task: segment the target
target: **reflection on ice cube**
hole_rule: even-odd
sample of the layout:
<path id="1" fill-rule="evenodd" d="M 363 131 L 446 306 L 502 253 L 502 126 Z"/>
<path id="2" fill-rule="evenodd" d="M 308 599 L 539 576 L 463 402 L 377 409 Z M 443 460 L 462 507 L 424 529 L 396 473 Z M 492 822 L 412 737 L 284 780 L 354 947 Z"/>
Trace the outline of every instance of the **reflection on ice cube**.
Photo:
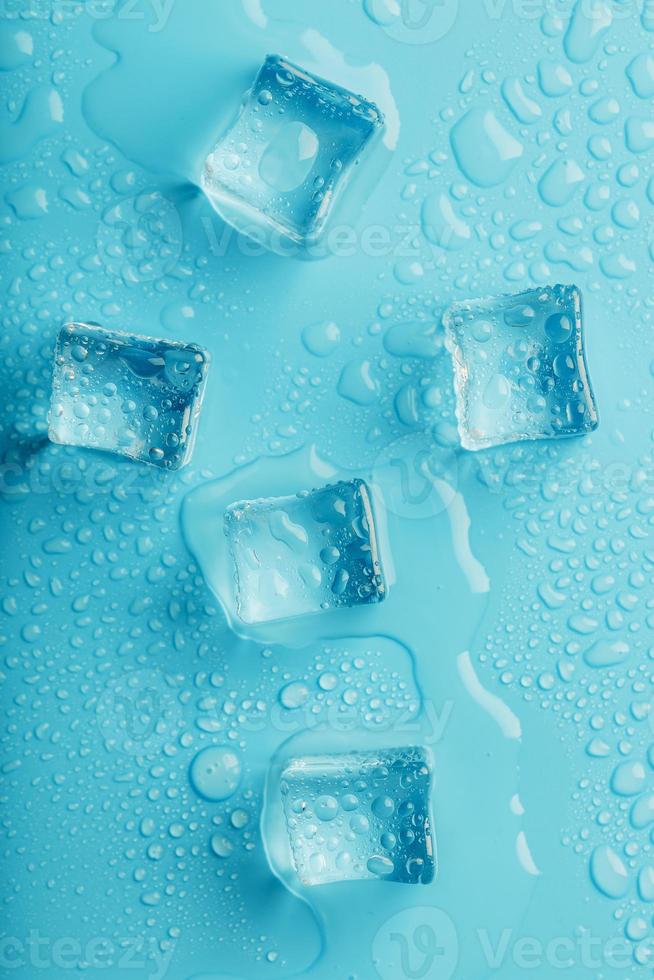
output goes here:
<path id="1" fill-rule="evenodd" d="M 320 145 L 319 139 L 316 133 L 302 122 L 297 121 L 286 124 L 273 138 L 264 152 L 259 165 L 259 174 L 266 184 L 274 190 L 286 193 L 292 191 L 304 182 L 316 160 Z"/>
<path id="2" fill-rule="evenodd" d="M 238 116 L 228 131 L 220 138 L 207 157 L 201 179 L 202 188 L 219 214 L 238 230 L 280 254 L 307 253 L 324 235 L 337 200 L 383 128 L 383 117 L 376 105 L 277 56 L 268 56 L 244 99 Z"/>
<path id="3" fill-rule="evenodd" d="M 149 338 L 106 329 L 94 324 L 70 323 L 62 327 L 56 343 L 48 436 L 53 442 L 109 451 L 171 470 L 177 470 L 191 459 L 209 364 L 209 354 L 197 345 Z"/>
<path id="4" fill-rule="evenodd" d="M 366 483 L 357 479 L 294 495 L 234 503 L 226 510 L 224 524 L 233 562 L 238 614 L 245 623 L 273 622 L 340 607 L 380 602 L 386 595 L 386 585 L 378 546 L 371 495 Z"/>
<path id="5" fill-rule="evenodd" d="M 453 358 L 458 426 L 462 447 L 475 450 L 517 441 L 577 435 L 592 431 L 598 426 L 598 413 L 589 377 L 584 348 L 581 293 L 576 286 L 552 285 L 516 294 L 454 303 L 444 314 L 446 341 Z"/>
<path id="6" fill-rule="evenodd" d="M 287 764 L 281 776 L 281 793 L 292 855 L 297 874 L 305 885 L 315 885 L 344 880 L 373 879 L 416 884 L 430 882 L 435 875 L 436 863 L 430 798 L 432 777 L 432 759 L 425 749 L 418 747 L 295 758 Z"/>

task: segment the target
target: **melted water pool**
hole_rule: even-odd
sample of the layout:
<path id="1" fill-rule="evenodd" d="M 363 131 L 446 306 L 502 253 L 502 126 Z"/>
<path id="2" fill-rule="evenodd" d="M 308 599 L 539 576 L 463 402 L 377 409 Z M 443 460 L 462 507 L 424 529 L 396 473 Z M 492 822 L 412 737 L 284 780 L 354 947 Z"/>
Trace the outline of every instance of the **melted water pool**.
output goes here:
<path id="1" fill-rule="evenodd" d="M 536 4 L 410 0 L 339 0 L 307 6 L 295 0 L 141 0 L 102 5 L 15 0 L 0 23 L 3 309 L 1 343 L 3 580 L 0 601 L 3 874 L 0 975 L 19 978 L 87 976 L 219 980 L 306 977 L 316 980 L 514 980 L 518 977 L 639 980 L 654 971 L 654 639 L 652 276 L 654 21 L 646 3 Z M 199 188 L 203 162 L 270 51 L 375 102 L 387 122 L 366 193 L 353 198 L 350 223 L 318 262 L 299 262 L 266 252 L 223 225 Z M 577 284 L 584 293 L 586 354 L 602 425 L 585 437 L 465 453 L 458 446 L 451 367 L 440 320 L 450 303 L 557 283 Z M 358 477 L 383 499 L 386 601 L 285 623 L 274 634 L 231 628 L 220 604 L 222 512 L 233 501 L 305 490 Z M 54 340 L 63 321 L 97 322 L 112 330 L 201 345 L 213 358 L 193 461 L 176 474 L 92 451 L 47 442 Z M 433 759 L 433 816 L 439 871 L 428 885 L 374 880 L 304 885 L 291 862 L 279 781 L 292 759 L 423 745 Z M 285 180 L 269 160 L 272 183 Z"/>

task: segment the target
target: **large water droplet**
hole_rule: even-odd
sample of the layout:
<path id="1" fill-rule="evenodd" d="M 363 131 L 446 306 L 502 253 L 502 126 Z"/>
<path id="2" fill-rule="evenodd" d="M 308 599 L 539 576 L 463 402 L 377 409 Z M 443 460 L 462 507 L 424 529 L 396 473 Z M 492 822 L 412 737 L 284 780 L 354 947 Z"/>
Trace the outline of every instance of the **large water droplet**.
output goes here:
<path id="1" fill-rule="evenodd" d="M 611 785 L 613 791 L 619 795 L 626 796 L 635 795 L 642 791 L 645 783 L 646 775 L 644 765 L 638 761 L 627 761 L 617 766 L 612 774 Z"/>
<path id="2" fill-rule="evenodd" d="M 626 867 L 620 858 L 612 848 L 606 845 L 600 845 L 591 853 L 590 868 L 591 879 L 600 892 L 610 898 L 617 899 L 625 896 L 628 888 L 629 882 Z"/>
<path id="3" fill-rule="evenodd" d="M 471 238 L 471 230 L 469 225 L 455 213 L 452 203 L 447 195 L 443 193 L 438 193 L 427 196 L 423 204 L 421 214 L 422 230 L 429 241 L 447 250 L 452 251 L 459 249 L 469 242 Z"/>
<path id="4" fill-rule="evenodd" d="M 564 45 L 567 56 L 574 62 L 581 63 L 589 61 L 593 56 L 598 47 L 600 42 L 612 24 L 613 17 L 611 8 L 606 0 L 596 0 L 592 3 L 587 0 L 578 0 L 571 17 L 564 41 Z"/>
<path id="5" fill-rule="evenodd" d="M 540 195 L 545 203 L 554 207 L 560 207 L 570 202 L 574 196 L 579 186 L 585 178 L 584 173 L 579 165 L 574 159 L 564 158 L 558 158 L 549 168 L 541 179 L 538 186 Z"/>
<path id="6" fill-rule="evenodd" d="M 479 108 L 473 108 L 452 129 L 450 135 L 452 145 L 457 162 L 463 173 L 472 181 L 481 187 L 490 187 L 501 183 L 508 177 L 517 161 L 523 155 L 523 146 L 513 135 L 509 133 L 491 110 Z"/>
<path id="7" fill-rule="evenodd" d="M 191 783 L 198 794 L 211 801 L 219 801 L 229 798 L 237 789 L 241 776 L 241 764 L 238 756 L 233 749 L 222 746 L 211 746 L 200 751 L 192 761 L 189 775 Z"/>

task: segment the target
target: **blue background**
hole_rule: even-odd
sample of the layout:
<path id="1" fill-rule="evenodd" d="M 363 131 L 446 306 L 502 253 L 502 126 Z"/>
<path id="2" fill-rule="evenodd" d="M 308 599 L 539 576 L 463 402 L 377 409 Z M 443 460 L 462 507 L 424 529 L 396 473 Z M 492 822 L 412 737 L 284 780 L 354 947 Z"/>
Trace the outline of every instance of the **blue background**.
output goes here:
<path id="1" fill-rule="evenodd" d="M 593 38 L 568 24 L 572 4 L 454 2 L 203 0 L 106 4 L 6 0 L 0 35 L 2 219 L 2 595 L 1 604 L 3 913 L 0 974 L 9 977 L 223 977 L 402 978 L 643 977 L 652 973 L 652 824 L 634 826 L 630 807 L 646 808 L 654 779 L 650 706 L 654 657 L 652 513 L 652 151 L 628 149 L 627 119 L 653 120 L 651 99 L 637 94 L 626 70 L 634 57 L 652 51 L 654 21 L 628 0 L 611 4 L 612 26 Z M 231 633 L 182 536 L 179 509 L 190 488 L 244 466 L 254 484 L 307 471 L 292 452 L 311 445 L 339 471 L 374 475 L 386 486 L 396 592 L 388 613 L 361 611 L 338 636 L 320 634 L 297 649 L 240 640 Z M 268 51 L 278 52 L 379 102 L 388 120 L 383 173 L 334 256 L 310 264 L 257 253 L 224 227 L 197 188 L 202 161 Z M 602 424 L 591 437 L 466 455 L 453 445 L 450 372 L 438 324 L 449 301 L 556 281 L 575 282 L 584 290 L 587 352 Z M 436 757 L 434 805 L 441 871 L 430 887 L 353 883 L 303 891 L 283 873 L 284 840 L 275 819 L 274 761 L 285 752 L 379 739 L 429 743 Z M 49 446 L 46 435 L 52 351 L 57 328 L 66 319 L 201 343 L 214 357 L 193 464 L 173 477 L 110 456 Z M 489 187 L 470 179 L 479 132 L 462 158 L 454 155 L 449 132 L 472 107 L 495 113 L 512 153 L 488 158 Z M 231 745 L 243 764 L 239 788 L 222 804 L 201 799 L 188 780 L 196 752 L 211 744 Z M 555 206 L 541 197 L 540 179 L 560 159 L 578 176 Z M 521 123 L 507 106 L 501 88 L 516 78 L 540 112 Z M 621 644 L 622 662 L 597 669 L 586 656 L 594 643 Z M 430 241 L 420 220 L 426 203 L 448 217 L 442 237 Z M 310 692 L 301 711 L 284 709 L 279 692 L 293 680 Z M 311 352 L 326 323 L 336 323 L 340 339 L 323 357 Z"/>

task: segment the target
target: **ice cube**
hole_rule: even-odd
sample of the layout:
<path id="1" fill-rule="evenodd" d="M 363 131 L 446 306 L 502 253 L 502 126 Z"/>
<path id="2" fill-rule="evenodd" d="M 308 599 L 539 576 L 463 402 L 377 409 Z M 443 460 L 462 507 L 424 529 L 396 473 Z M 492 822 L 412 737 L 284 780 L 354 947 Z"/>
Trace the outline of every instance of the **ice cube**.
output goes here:
<path id="1" fill-rule="evenodd" d="M 154 339 L 106 329 L 96 324 L 68 323 L 61 329 L 56 343 L 48 436 L 55 443 L 105 450 L 172 470 L 178 469 L 191 459 L 209 364 L 209 354 L 197 345 Z"/>
<path id="2" fill-rule="evenodd" d="M 592 431 L 598 426 L 598 412 L 590 381 L 584 350 L 581 293 L 576 286 L 552 285 L 515 294 L 454 303 L 444 314 L 446 341 L 453 358 L 458 428 L 462 446 L 467 449 L 476 450 L 517 441 L 577 435 Z"/>
<path id="3" fill-rule="evenodd" d="M 238 116 L 230 128 L 218 141 L 206 159 L 201 180 L 202 188 L 221 217 L 243 233 L 282 254 L 307 251 L 320 240 L 326 229 L 336 201 L 383 127 L 383 115 L 374 104 L 340 87 L 313 75 L 279 56 L 267 56 L 250 90 L 246 93 Z"/>
<path id="4" fill-rule="evenodd" d="M 282 772 L 280 787 L 293 860 L 298 875 L 304 884 L 314 885 L 343 880 L 372 879 L 409 883 L 428 883 L 434 878 L 436 861 L 430 800 L 432 773 L 431 757 L 420 746 L 343 754 L 307 756 L 291 760 Z"/>
<path id="5" fill-rule="evenodd" d="M 371 494 L 364 480 L 354 479 L 295 495 L 238 502 L 229 506 L 225 512 L 224 527 L 233 560 L 238 615 L 247 624 L 272 622 L 340 607 L 379 602 L 385 598 L 386 585 L 378 548 Z"/>

